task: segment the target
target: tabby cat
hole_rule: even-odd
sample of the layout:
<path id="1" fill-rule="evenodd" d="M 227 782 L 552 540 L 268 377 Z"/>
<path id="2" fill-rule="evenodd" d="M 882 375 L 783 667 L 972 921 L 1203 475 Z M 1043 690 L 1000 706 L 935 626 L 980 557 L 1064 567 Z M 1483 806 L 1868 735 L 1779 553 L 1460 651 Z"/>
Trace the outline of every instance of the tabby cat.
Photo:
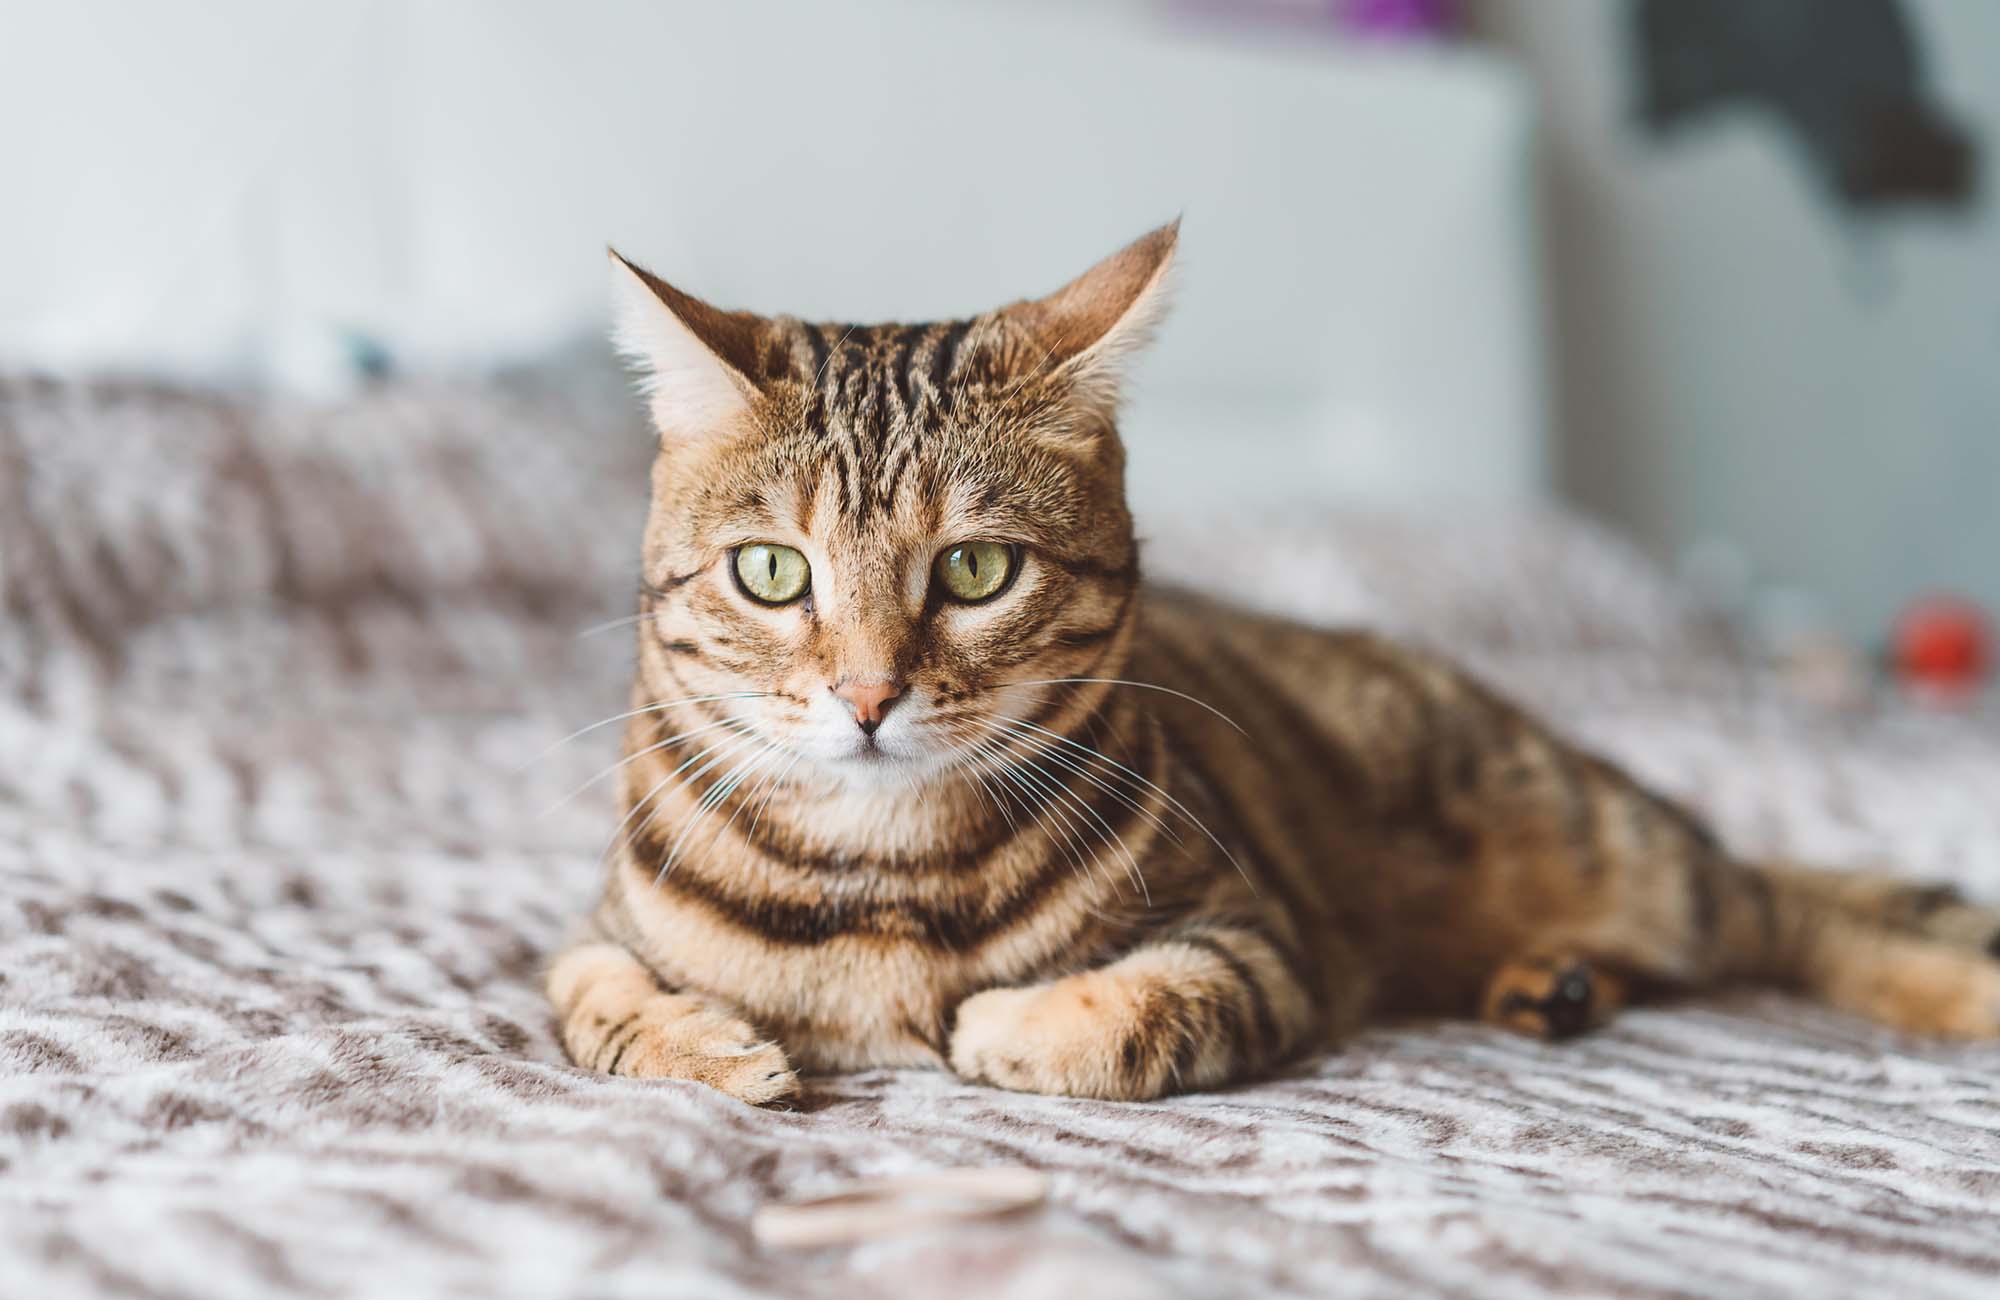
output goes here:
<path id="1" fill-rule="evenodd" d="M 642 365 L 659 440 L 644 547 L 636 677 L 625 739 L 624 816 L 601 905 L 547 978 L 567 1050 L 579 1065 L 614 1074 L 699 1080 L 751 1104 L 786 1099 L 802 1070 L 938 1065 L 1005 1089 L 1138 1100 L 1238 1080 L 1342 1037 L 1371 1015 L 1466 1014 L 1551 1039 L 1594 1027 L 1635 995 L 1746 979 L 1788 985 L 1896 1027 L 1959 1038 L 2000 1034 L 1999 918 L 1942 889 L 1734 858 L 1691 813 L 1571 745 L 1442 659 L 1362 632 L 1312 629 L 1141 583 L 1114 416 L 1120 369 L 1160 315 L 1177 228 L 1150 232 L 1050 296 L 935 325 L 820 325 L 714 309 L 612 254 L 622 300 L 619 340 Z"/>

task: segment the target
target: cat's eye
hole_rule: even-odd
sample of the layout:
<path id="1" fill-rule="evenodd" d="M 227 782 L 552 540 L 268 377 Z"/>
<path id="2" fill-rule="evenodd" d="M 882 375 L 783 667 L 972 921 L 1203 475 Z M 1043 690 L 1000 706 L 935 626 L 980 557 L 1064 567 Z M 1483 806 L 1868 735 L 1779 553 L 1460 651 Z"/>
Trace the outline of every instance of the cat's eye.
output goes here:
<path id="1" fill-rule="evenodd" d="M 771 606 L 788 604 L 804 595 L 810 583 L 810 566 L 804 555 L 796 549 L 773 543 L 757 543 L 738 548 L 735 554 L 734 569 L 739 586 L 752 599 Z"/>
<path id="2" fill-rule="evenodd" d="M 973 541 L 954 545 L 939 553 L 934 563 L 934 574 L 946 593 L 953 599 L 965 603 L 975 603 L 987 600 L 998 594 L 1012 577 L 1018 558 L 1017 549 L 1007 544 L 987 541 Z"/>

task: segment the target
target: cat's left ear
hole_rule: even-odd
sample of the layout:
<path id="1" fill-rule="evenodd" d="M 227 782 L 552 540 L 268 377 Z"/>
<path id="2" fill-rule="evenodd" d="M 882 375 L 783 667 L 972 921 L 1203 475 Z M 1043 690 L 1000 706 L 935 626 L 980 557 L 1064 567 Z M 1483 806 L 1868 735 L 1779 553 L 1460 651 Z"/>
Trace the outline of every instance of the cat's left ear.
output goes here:
<path id="1" fill-rule="evenodd" d="M 766 322 L 748 313 L 723 311 L 682 292 L 609 248 L 615 309 L 614 341 L 619 351 L 637 365 L 659 435 L 666 440 L 680 441 L 718 434 L 740 423 L 758 392 L 752 381 Z"/>
<path id="2" fill-rule="evenodd" d="M 1130 359 L 1146 344 L 1170 305 L 1170 288 L 1180 222 L 1179 218 L 1146 234 L 1099 263 L 1051 295 L 1002 309 L 1001 315 L 1026 328 L 1047 353 L 1041 365 L 1071 378 L 1075 397 L 1110 417 Z"/>

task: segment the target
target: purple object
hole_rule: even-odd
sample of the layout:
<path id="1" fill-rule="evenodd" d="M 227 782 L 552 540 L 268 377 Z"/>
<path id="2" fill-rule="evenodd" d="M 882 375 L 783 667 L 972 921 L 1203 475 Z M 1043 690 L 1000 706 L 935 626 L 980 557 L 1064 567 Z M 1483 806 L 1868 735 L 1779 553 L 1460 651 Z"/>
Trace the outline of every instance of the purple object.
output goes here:
<path id="1" fill-rule="evenodd" d="M 1349 30 L 1363 34 L 1388 37 L 1435 36 L 1448 33 L 1453 26 L 1454 6 L 1450 0 L 1345 0 L 1339 7 L 1340 22 Z"/>
<path id="2" fill-rule="evenodd" d="M 1291 27 L 1368 40 L 1393 41 L 1419 41 L 1446 36 L 1454 29 L 1458 0 L 1162 0 L 1167 11 L 1201 20 L 1241 26 Z"/>

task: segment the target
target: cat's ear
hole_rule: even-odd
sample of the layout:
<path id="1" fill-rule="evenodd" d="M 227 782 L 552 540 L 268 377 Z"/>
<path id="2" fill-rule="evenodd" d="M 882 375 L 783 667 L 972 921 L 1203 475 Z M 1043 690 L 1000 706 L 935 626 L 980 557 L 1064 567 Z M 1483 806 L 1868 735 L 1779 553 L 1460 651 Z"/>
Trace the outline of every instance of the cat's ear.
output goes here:
<path id="1" fill-rule="evenodd" d="M 723 311 L 679 290 L 628 260 L 609 248 L 615 312 L 614 346 L 637 367 L 657 430 L 663 439 L 684 440 L 711 435 L 739 423 L 758 393 L 751 379 L 765 322 L 752 314 Z"/>
<path id="2" fill-rule="evenodd" d="M 1002 314 L 1027 329 L 1046 352 L 1042 366 L 1068 374 L 1080 399 L 1110 413 L 1130 359 L 1149 339 L 1170 305 L 1171 276 L 1180 224 L 1178 219 L 1146 234 L 1100 262 L 1050 296 L 1004 308 Z"/>

